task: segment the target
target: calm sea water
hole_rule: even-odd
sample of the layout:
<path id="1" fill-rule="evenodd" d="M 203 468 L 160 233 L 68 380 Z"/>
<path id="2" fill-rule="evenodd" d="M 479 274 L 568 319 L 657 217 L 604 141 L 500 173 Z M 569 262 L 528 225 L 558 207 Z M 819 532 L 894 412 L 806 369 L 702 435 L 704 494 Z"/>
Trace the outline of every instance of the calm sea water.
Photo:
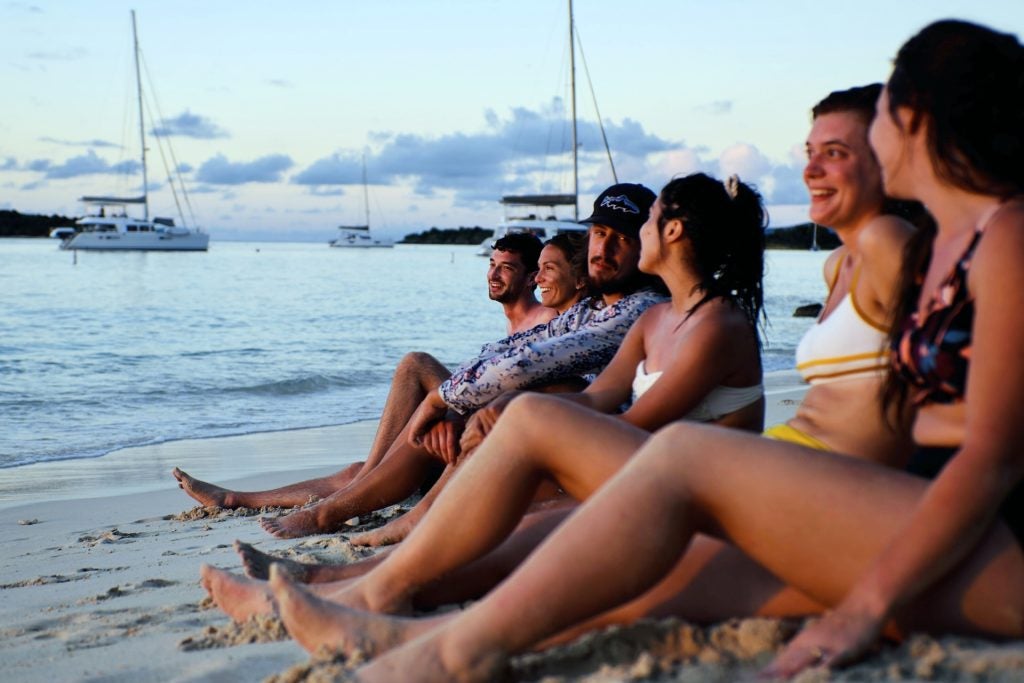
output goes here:
<path id="1" fill-rule="evenodd" d="M 0 467 L 15 467 L 36 462 L 97 457 L 122 447 L 174 440 L 348 423 L 379 416 L 395 363 L 408 350 L 427 350 L 451 366 L 475 354 L 481 343 L 504 335 L 501 307 L 487 299 L 484 283 L 486 263 L 471 247 L 410 246 L 368 251 L 332 249 L 322 244 L 214 243 L 208 253 L 79 253 L 77 259 L 50 240 L 2 239 L 0 243 Z M 824 253 L 770 252 L 766 289 L 770 322 L 765 353 L 766 370 L 792 368 L 795 344 L 811 321 L 790 317 L 795 306 L 821 299 L 825 291 L 820 277 Z"/>

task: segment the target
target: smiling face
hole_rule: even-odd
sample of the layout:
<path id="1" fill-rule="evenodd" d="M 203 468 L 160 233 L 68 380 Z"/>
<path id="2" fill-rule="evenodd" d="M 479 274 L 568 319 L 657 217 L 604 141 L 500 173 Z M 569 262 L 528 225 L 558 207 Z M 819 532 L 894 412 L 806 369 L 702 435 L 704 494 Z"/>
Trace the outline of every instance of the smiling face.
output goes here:
<path id="1" fill-rule="evenodd" d="M 879 213 L 884 199 L 879 168 L 867 140 L 867 126 L 860 115 L 850 112 L 835 112 L 818 116 L 814 122 L 806 143 L 807 162 L 803 175 L 811 200 L 809 216 L 813 222 L 838 230 L 855 227 L 861 222 Z"/>
<path id="2" fill-rule="evenodd" d="M 572 267 L 564 253 L 558 246 L 548 245 L 542 249 L 539 259 L 539 269 L 536 279 L 541 302 L 544 306 L 556 309 L 560 313 L 565 311 L 578 300 L 583 288 L 583 281 L 574 275 Z"/>
<path id="3" fill-rule="evenodd" d="M 513 252 L 498 250 L 494 250 L 490 258 L 490 263 L 487 273 L 489 299 L 502 303 L 509 303 L 515 301 L 527 287 L 533 288 L 533 272 L 527 272 L 519 254 Z"/>
<path id="4" fill-rule="evenodd" d="M 596 290 L 602 293 L 620 293 L 637 273 L 640 248 L 640 241 L 606 226 L 595 224 L 590 227 L 588 235 L 588 273 L 592 284 Z"/>

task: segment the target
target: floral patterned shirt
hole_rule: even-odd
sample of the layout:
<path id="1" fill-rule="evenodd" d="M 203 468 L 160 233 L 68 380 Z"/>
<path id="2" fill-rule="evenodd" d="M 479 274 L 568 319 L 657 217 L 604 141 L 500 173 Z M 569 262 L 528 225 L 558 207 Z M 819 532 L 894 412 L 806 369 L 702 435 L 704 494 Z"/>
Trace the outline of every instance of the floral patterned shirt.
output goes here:
<path id="1" fill-rule="evenodd" d="M 440 396 L 450 408 L 464 415 L 482 407 L 504 392 L 569 378 L 597 374 L 610 362 L 629 328 L 642 312 L 652 305 L 668 300 L 662 295 L 647 288 L 623 297 L 612 305 L 603 306 L 602 300 L 596 297 L 584 299 L 551 321 L 484 346 L 478 357 L 460 366 L 439 388 Z"/>

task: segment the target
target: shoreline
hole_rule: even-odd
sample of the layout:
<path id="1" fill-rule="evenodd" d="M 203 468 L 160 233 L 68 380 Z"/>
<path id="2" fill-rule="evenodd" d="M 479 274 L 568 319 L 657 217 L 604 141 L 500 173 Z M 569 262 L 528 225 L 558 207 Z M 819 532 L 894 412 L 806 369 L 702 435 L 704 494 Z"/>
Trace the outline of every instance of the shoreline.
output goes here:
<path id="1" fill-rule="evenodd" d="M 0 509 L 0 542 L 7 551 L 0 560 L 0 655 L 7 679 L 35 683 L 58 681 L 200 681 L 214 683 L 257 680 L 277 682 L 328 680 L 343 669 L 342 663 L 312 661 L 296 643 L 276 636 L 270 623 L 235 626 L 217 609 L 208 607 L 197 578 L 203 562 L 240 572 L 240 562 L 231 545 L 238 538 L 264 550 L 307 561 L 320 557 L 349 562 L 373 552 L 353 547 L 337 533 L 290 540 L 273 539 L 260 528 L 253 514 L 206 513 L 175 485 L 169 467 L 190 465 L 198 477 L 243 488 L 266 488 L 333 471 L 342 463 L 360 460 L 373 437 L 374 420 L 344 426 L 178 442 L 158 457 L 150 452 L 138 481 L 132 483 L 130 461 L 140 456 L 128 448 L 91 480 Z M 512 664 L 514 680 L 579 681 L 693 681 L 697 683 L 751 679 L 796 628 L 796 622 L 765 619 L 743 619 L 702 627 L 671 620 L 644 623 L 590 635 L 563 648 L 517 657 Z M 914 636 L 900 646 L 886 645 L 873 659 L 841 672 L 811 671 L 797 679 L 805 683 L 836 680 L 1016 681 L 1024 675 L 1024 642 L 998 643 L 967 638 Z M 805 389 L 792 383 L 794 374 L 766 378 L 769 420 L 785 419 Z M 255 475 L 218 477 L 243 455 L 276 470 Z M 252 451 L 287 447 L 291 455 L 286 458 Z M 381 515 L 371 515 L 368 524 L 380 523 Z M 82 461 L 83 467 L 97 465 L 101 460 Z"/>
<path id="2" fill-rule="evenodd" d="M 235 435 L 182 439 L 116 449 L 102 456 L 48 461 L 0 469 L 0 510 L 41 500 L 71 500 L 160 490 L 173 481 L 169 472 L 175 466 L 206 481 L 223 482 L 275 472 L 321 468 L 340 469 L 365 457 L 375 433 L 377 420 L 362 420 L 346 424 L 256 432 Z M 805 390 L 795 369 L 766 372 L 764 379 L 767 402 L 766 427 L 784 420 Z"/>

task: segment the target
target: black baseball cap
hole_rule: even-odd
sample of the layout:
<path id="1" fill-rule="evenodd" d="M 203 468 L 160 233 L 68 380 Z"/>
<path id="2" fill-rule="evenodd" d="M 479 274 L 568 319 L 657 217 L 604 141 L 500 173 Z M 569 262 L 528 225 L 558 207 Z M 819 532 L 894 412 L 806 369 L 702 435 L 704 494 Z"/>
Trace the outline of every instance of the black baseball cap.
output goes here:
<path id="1" fill-rule="evenodd" d="M 594 202 L 592 215 L 580 221 L 581 224 L 593 225 L 594 224 L 607 226 L 630 237 L 637 237 L 641 226 L 646 222 L 650 209 L 657 197 L 653 191 L 641 184 L 621 183 L 612 186 L 603 191 Z"/>

